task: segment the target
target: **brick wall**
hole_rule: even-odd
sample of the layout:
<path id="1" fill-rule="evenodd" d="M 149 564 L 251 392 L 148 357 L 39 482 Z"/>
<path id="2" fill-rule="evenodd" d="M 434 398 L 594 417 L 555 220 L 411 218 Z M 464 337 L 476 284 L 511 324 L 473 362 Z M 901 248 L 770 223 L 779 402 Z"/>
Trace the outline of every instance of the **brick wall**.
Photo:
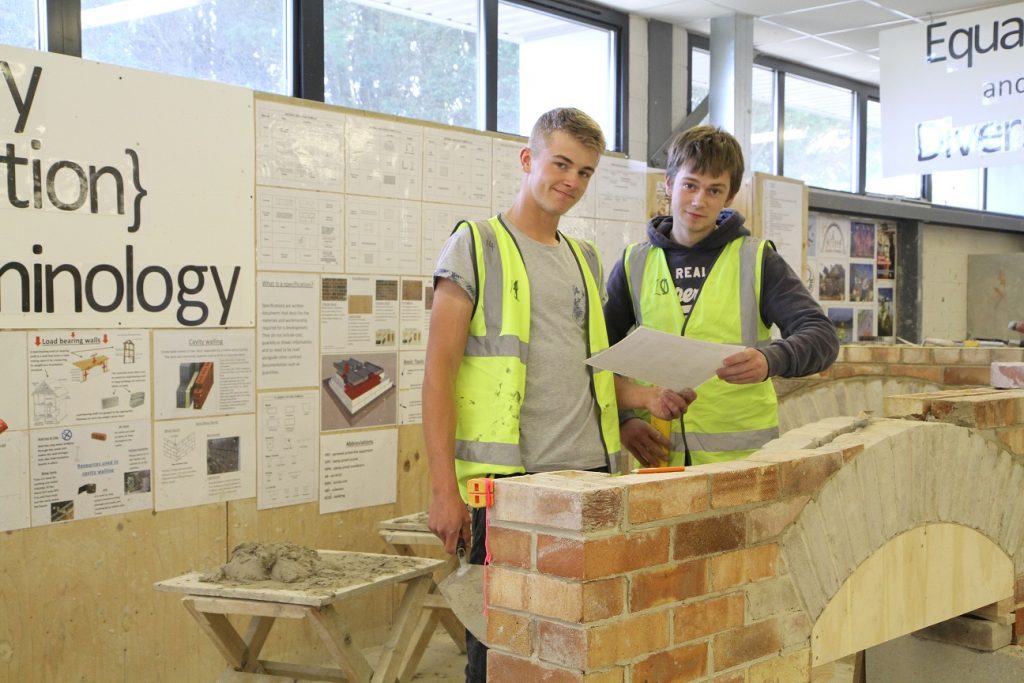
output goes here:
<path id="1" fill-rule="evenodd" d="M 812 640 L 814 625 L 851 572 L 902 534 L 936 523 L 955 524 L 974 529 L 1009 558 L 1009 591 L 1024 603 L 1024 407 L 1024 392 L 977 388 L 889 398 L 886 409 L 898 419 L 835 417 L 794 429 L 745 461 L 694 467 L 677 474 L 613 476 L 578 472 L 550 473 L 497 481 L 488 542 L 494 563 L 488 568 L 490 680 L 610 683 L 681 681 L 736 682 L 809 681 L 816 650 L 826 649 Z M 841 364 L 830 372 L 842 375 L 849 368 L 901 372 L 900 364 L 938 365 L 944 382 L 974 377 L 970 369 L 1003 350 L 864 348 L 846 347 Z"/>

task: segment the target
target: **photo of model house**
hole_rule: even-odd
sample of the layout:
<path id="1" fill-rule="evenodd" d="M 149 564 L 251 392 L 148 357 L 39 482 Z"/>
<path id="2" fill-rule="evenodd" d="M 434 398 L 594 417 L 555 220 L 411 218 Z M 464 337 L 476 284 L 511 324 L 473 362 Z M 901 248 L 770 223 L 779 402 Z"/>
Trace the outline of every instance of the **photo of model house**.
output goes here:
<path id="1" fill-rule="evenodd" d="M 376 398 L 382 395 L 393 386 L 392 380 L 388 377 L 383 368 L 369 361 L 361 361 L 351 357 L 333 364 L 336 372 L 330 377 L 328 385 L 350 414 L 354 415 Z"/>

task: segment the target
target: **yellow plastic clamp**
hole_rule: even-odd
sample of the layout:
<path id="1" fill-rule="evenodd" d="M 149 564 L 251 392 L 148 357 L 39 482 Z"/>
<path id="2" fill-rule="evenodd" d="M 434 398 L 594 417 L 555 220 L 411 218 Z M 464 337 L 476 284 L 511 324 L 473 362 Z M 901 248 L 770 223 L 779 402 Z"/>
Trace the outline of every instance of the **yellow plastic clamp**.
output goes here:
<path id="1" fill-rule="evenodd" d="M 476 478 L 468 480 L 467 485 L 468 503 L 470 507 L 477 508 L 488 508 L 492 506 L 494 501 L 494 480 L 490 478 Z"/>

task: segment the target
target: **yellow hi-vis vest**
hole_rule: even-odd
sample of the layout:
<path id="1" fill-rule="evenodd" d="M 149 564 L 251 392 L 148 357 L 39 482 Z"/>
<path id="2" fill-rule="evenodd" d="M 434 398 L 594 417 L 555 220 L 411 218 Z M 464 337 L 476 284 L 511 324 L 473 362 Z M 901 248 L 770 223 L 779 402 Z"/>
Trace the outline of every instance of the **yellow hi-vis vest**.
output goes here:
<path id="1" fill-rule="evenodd" d="M 637 324 L 670 333 L 713 342 L 749 346 L 766 345 L 770 340 L 770 329 L 763 323 L 759 310 L 763 253 L 768 243 L 751 237 L 740 237 L 727 244 L 709 273 L 687 319 L 684 315 L 663 250 L 648 243 L 629 245 L 624 256 L 624 268 Z M 771 381 L 754 384 L 731 384 L 713 377 L 699 386 L 697 400 L 689 406 L 682 420 L 673 420 L 671 429 L 670 465 L 684 464 L 687 445 L 693 464 L 739 459 L 747 456 L 778 435 L 777 398 Z"/>
<path id="2" fill-rule="evenodd" d="M 525 395 L 530 336 L 530 286 L 523 258 L 515 239 L 496 216 L 484 223 L 462 222 L 455 230 L 471 230 L 476 274 L 476 298 L 463 360 L 456 381 L 455 469 L 462 496 L 466 500 L 466 482 L 473 477 L 525 473 L 519 446 L 520 411 Z M 599 254 L 591 243 L 572 239 L 560 233 L 571 249 L 585 284 L 588 356 L 609 347 L 597 279 L 602 273 Z M 586 366 L 591 378 L 591 393 L 599 408 L 601 434 L 609 462 L 619 450 L 618 418 L 613 373 Z M 581 362 L 585 359 L 565 359 L 569 362 Z"/>

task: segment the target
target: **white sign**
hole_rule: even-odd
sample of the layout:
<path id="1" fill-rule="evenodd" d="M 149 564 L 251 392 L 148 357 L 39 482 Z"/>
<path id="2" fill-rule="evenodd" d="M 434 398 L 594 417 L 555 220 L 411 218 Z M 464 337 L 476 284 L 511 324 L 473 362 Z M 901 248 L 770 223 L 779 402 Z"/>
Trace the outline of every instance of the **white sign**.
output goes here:
<path id="1" fill-rule="evenodd" d="M 1024 154 L 1024 2 L 991 9 L 945 17 L 881 32 L 881 94 L 883 121 L 883 167 L 885 176 L 1022 163 Z"/>
<path id="2" fill-rule="evenodd" d="M 236 87 L 139 71 L 43 52 L 0 46 L 0 239 L 0 328 L 153 327 L 252 325 L 254 308 L 253 227 L 253 177 L 254 131 L 251 91 Z M 218 115 L 197 118 L 196 102 Z"/>

